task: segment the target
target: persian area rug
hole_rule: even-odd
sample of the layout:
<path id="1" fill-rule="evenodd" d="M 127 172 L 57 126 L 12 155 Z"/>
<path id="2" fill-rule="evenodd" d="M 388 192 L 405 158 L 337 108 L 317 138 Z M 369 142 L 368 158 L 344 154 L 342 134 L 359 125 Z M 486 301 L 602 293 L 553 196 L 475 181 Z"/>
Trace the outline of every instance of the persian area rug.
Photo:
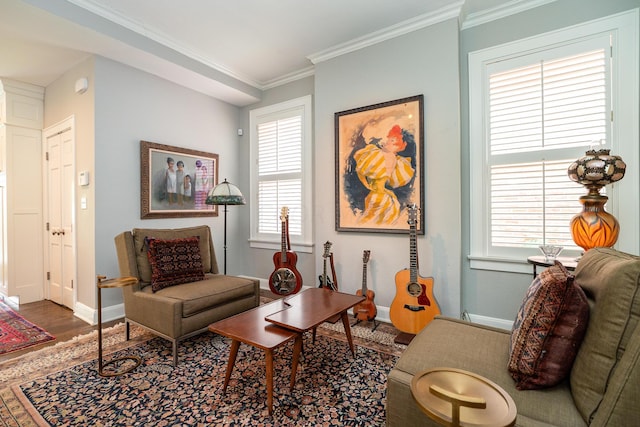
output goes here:
<path id="1" fill-rule="evenodd" d="M 55 339 L 55 337 L 50 334 L 45 330 L 30 322 L 23 317 L 3 302 L 0 300 L 0 354 L 3 354 L 19 350 Z"/>
<path id="2" fill-rule="evenodd" d="M 132 327 L 133 340 L 124 342 L 124 325 L 119 325 L 105 332 L 106 359 L 129 354 L 140 355 L 143 359 L 142 365 L 121 377 L 102 378 L 97 373 L 97 351 L 96 334 L 79 338 L 71 345 L 64 343 L 35 352 L 28 360 L 0 363 L 0 382 L 10 386 L 0 389 L 0 426 L 143 426 L 147 425 L 284 426 L 383 426 L 385 422 L 386 387 L 387 377 L 403 347 L 385 345 L 377 341 L 387 333 L 377 330 L 372 337 L 369 329 L 358 326 L 352 328 L 357 357 L 351 355 L 345 336 L 338 328 L 320 326 L 314 344 L 310 333 L 305 334 L 304 347 L 294 389 L 289 391 L 289 383 L 293 342 L 278 348 L 274 356 L 274 413 L 269 417 L 266 403 L 265 358 L 262 350 L 242 344 L 226 394 L 221 394 L 231 340 L 208 332 L 180 343 L 180 365 L 172 367 L 171 346 L 166 340 L 151 337 L 139 328 Z"/>

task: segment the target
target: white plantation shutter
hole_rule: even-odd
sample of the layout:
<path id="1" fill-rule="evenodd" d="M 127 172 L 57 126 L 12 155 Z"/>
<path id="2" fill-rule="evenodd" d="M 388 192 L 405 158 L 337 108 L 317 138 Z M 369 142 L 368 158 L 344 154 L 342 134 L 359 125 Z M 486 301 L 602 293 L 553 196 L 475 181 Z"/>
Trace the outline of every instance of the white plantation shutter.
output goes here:
<path id="1" fill-rule="evenodd" d="M 490 244 L 494 247 L 507 247 L 535 248 L 542 244 L 553 244 L 575 248 L 568 225 L 571 217 L 577 213 L 577 199 L 586 192 L 583 187 L 567 179 L 567 167 L 591 145 L 608 139 L 608 49 L 600 48 L 548 60 L 540 59 L 533 64 L 492 73 L 488 76 L 489 98 L 488 128 L 490 200 Z"/>
<path id="2" fill-rule="evenodd" d="M 499 247 L 536 247 L 542 243 L 560 245 L 566 247 L 574 246 L 568 226 L 570 218 L 577 213 L 576 204 L 579 197 L 585 193 L 584 187 L 567 182 L 567 167 L 569 160 L 529 163 L 493 166 L 491 170 L 491 245 Z"/>
<path id="3" fill-rule="evenodd" d="M 281 212 L 283 207 L 288 207 L 289 236 L 292 244 L 299 251 L 309 252 L 312 248 L 311 235 L 312 225 L 310 217 L 311 183 L 311 158 L 310 154 L 311 136 L 311 97 L 307 96 L 250 111 L 251 139 L 251 159 L 254 166 L 251 171 L 251 199 L 257 208 L 251 210 L 251 247 L 280 249 L 281 241 Z"/>
<path id="4" fill-rule="evenodd" d="M 292 117 L 258 124 L 258 204 L 259 210 L 258 229 L 259 233 L 281 233 L 281 221 L 280 216 L 281 208 L 285 206 L 289 208 L 289 235 L 301 235 L 302 231 L 302 116 L 298 114 Z"/>

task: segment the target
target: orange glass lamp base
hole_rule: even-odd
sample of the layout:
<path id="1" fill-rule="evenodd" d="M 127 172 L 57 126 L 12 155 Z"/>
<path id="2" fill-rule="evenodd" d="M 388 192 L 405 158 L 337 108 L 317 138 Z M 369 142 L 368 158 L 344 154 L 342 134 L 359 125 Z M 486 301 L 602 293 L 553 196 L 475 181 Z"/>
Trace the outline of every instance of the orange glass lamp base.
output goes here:
<path id="1" fill-rule="evenodd" d="M 572 237 L 575 243 L 586 251 L 594 247 L 612 247 L 616 242 L 618 238 L 620 229 L 619 223 L 613 215 L 605 211 L 604 206 L 609 197 L 598 194 L 588 194 L 580 198 L 580 202 L 583 206 L 583 211 L 573 217 L 570 224 Z"/>

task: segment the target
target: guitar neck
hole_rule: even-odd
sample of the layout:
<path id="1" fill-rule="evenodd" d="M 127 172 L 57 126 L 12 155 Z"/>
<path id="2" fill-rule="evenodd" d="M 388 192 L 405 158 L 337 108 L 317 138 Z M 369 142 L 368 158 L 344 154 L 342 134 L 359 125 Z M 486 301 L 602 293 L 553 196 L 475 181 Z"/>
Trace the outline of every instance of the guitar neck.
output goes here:
<path id="1" fill-rule="evenodd" d="M 324 257 L 323 276 L 323 286 L 326 287 L 327 287 L 327 259 L 328 258 Z"/>
<path id="2" fill-rule="evenodd" d="M 411 283 L 416 283 L 418 278 L 418 261 L 417 246 L 416 229 L 414 224 L 410 228 L 410 279 Z"/>
<path id="3" fill-rule="evenodd" d="M 281 224 L 282 229 L 281 244 L 281 260 L 282 264 L 286 264 L 287 262 L 287 238 L 286 221 L 282 221 L 282 226 Z"/>
<path id="4" fill-rule="evenodd" d="M 362 283 L 362 285 L 361 289 L 362 295 L 366 295 L 367 289 L 367 262 L 363 263 Z"/>

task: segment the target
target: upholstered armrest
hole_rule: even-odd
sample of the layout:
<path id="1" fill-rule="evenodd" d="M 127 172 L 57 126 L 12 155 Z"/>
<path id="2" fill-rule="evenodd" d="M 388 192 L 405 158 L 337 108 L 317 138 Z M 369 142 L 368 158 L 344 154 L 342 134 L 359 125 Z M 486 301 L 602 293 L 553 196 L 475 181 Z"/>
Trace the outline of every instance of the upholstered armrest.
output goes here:
<path id="1" fill-rule="evenodd" d="M 640 325 L 637 325 L 631 336 L 627 347 L 622 357 L 617 364 L 607 384 L 607 390 L 590 425 L 595 426 L 620 425 L 628 425 L 629 421 L 638 417 L 638 397 L 640 393 Z"/>
<path id="2" fill-rule="evenodd" d="M 140 278 L 140 275 L 137 267 L 134 244 L 132 235 L 130 231 L 126 231 L 116 236 L 114 240 L 115 240 L 116 249 L 120 272 L 120 276 L 130 276 Z"/>

